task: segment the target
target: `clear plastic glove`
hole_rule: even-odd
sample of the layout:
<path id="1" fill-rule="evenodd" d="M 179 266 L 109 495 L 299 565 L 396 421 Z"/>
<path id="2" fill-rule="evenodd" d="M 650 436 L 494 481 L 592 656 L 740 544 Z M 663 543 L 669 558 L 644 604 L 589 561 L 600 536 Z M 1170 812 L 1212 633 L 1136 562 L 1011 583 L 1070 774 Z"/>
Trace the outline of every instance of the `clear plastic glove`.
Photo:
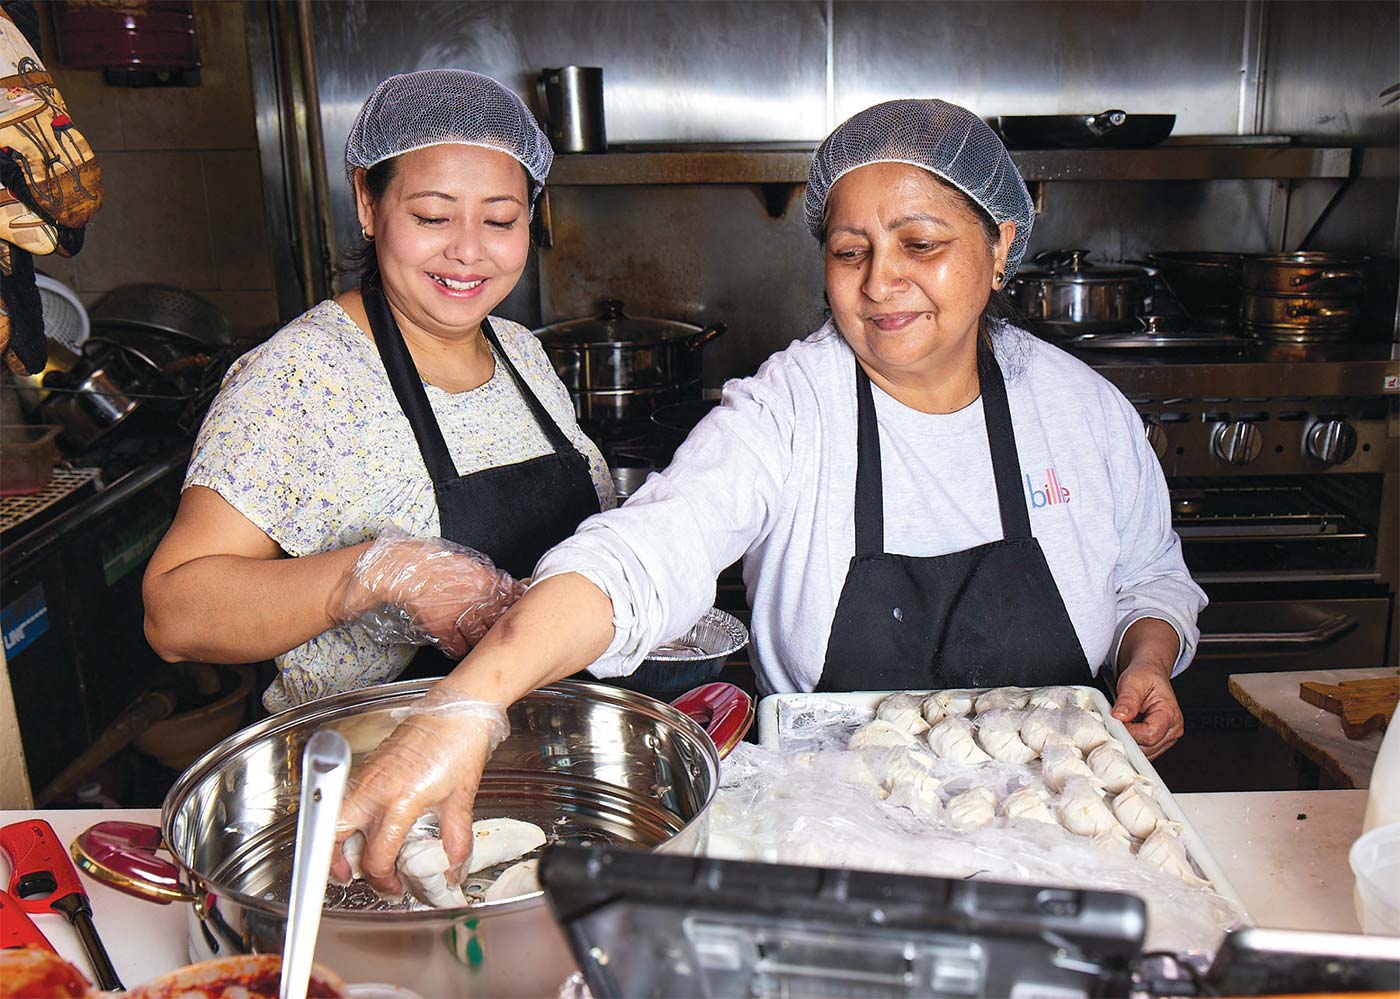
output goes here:
<path id="1" fill-rule="evenodd" d="M 378 643 L 432 645 L 451 657 L 460 658 L 484 636 L 496 619 L 524 593 L 525 585 L 498 568 L 484 554 L 443 539 L 410 537 L 391 527 L 360 556 L 333 601 L 331 613 L 334 620 L 363 627 Z"/>
<path id="2" fill-rule="evenodd" d="M 449 864 L 449 883 L 457 884 L 472 851 L 472 809 L 481 776 L 492 751 L 510 732 L 504 706 L 467 698 L 434 686 L 415 704 L 403 709 L 398 726 L 351 775 L 348 797 L 342 807 L 331 875 L 342 882 L 351 879 L 351 868 L 340 847 L 355 832 L 363 832 L 367 840 L 359 865 L 367 881 L 379 891 L 396 895 L 404 891 L 395 867 L 399 852 L 415 821 L 426 812 L 436 812 Z"/>

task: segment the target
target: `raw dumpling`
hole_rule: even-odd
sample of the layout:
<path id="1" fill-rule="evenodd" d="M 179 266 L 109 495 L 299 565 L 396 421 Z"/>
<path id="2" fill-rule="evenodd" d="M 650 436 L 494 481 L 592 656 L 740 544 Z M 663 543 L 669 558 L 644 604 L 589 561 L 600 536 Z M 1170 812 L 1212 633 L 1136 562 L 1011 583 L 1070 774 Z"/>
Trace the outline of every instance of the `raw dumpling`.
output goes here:
<path id="1" fill-rule="evenodd" d="M 1162 824 L 1168 821 L 1160 808 L 1148 793 L 1139 784 L 1132 784 L 1112 799 L 1112 809 L 1116 817 L 1133 836 L 1144 839 Z"/>
<path id="2" fill-rule="evenodd" d="M 1055 825 L 1058 821 L 1048 807 L 1045 797 L 1035 787 L 1026 787 L 1011 794 L 1002 803 L 1002 814 L 1009 819 L 1022 819 Z"/>
<path id="3" fill-rule="evenodd" d="M 971 713 L 975 699 L 975 695 L 972 691 L 964 689 L 948 689 L 933 692 L 928 698 L 941 708 L 944 715 L 959 716 L 965 716 Z"/>
<path id="4" fill-rule="evenodd" d="M 989 727 L 979 727 L 977 738 L 983 750 L 992 758 L 1013 764 L 1025 764 L 1037 758 L 1038 752 L 1022 741 L 1014 725 L 997 725 Z"/>
<path id="5" fill-rule="evenodd" d="M 505 870 L 487 890 L 484 895 L 485 901 L 490 902 L 532 893 L 540 890 L 538 875 L 538 859 L 533 859 L 516 864 Z"/>
<path id="6" fill-rule="evenodd" d="M 1138 850 L 1138 856 L 1176 875 L 1192 885 L 1209 885 L 1208 881 L 1203 880 L 1197 876 L 1189 861 L 1184 846 L 1173 830 L 1164 825 L 1152 833 Z"/>
<path id="7" fill-rule="evenodd" d="M 907 694 L 902 693 L 886 697 L 876 708 L 875 717 L 891 723 L 913 735 L 920 735 L 928 730 L 930 726 L 922 712 L 923 695 Z"/>
<path id="8" fill-rule="evenodd" d="M 1090 768 L 1099 778 L 1106 789 L 1116 794 L 1141 779 L 1126 757 L 1115 742 L 1107 742 L 1095 748 L 1087 754 L 1086 761 Z"/>
<path id="9" fill-rule="evenodd" d="M 1019 733 L 1023 742 L 1038 753 L 1043 753 L 1047 742 L 1053 739 L 1068 740 L 1059 727 L 1062 713 L 1060 710 L 1053 710 L 1042 707 L 1031 711 L 1024 716 Z"/>
<path id="10" fill-rule="evenodd" d="M 469 904 L 459 886 L 447 880 L 448 858 L 441 840 L 432 836 L 408 841 L 402 847 L 397 859 L 397 871 L 404 886 L 410 895 L 419 901 L 437 908 L 456 908 Z"/>
<path id="11" fill-rule="evenodd" d="M 363 880 L 362 860 L 366 845 L 366 839 L 364 833 L 356 831 L 342 843 L 341 850 L 349 866 L 353 880 Z"/>
<path id="12" fill-rule="evenodd" d="M 1066 686 L 1051 686 L 1036 689 L 1030 693 L 1027 704 L 1031 708 L 1059 709 L 1076 707 L 1083 709 L 1089 708 L 1094 703 L 1088 690 L 1081 688 Z"/>
<path id="13" fill-rule="evenodd" d="M 928 725 L 935 725 L 945 717 L 946 712 L 937 694 L 924 697 L 921 707 L 923 716 Z"/>
<path id="14" fill-rule="evenodd" d="M 943 812 L 942 803 L 938 791 L 942 783 L 928 772 L 921 775 L 906 774 L 897 779 L 892 780 L 889 785 L 890 793 L 886 800 L 890 804 L 908 808 L 921 818 L 931 822 L 936 821 Z"/>
<path id="15" fill-rule="evenodd" d="M 467 873 L 474 873 L 517 858 L 545 844 L 547 836 L 539 826 L 520 820 L 508 818 L 495 818 L 475 821 L 472 826 L 473 836 L 473 851 L 467 867 Z"/>
<path id="16" fill-rule="evenodd" d="M 883 719 L 876 719 L 862 726 L 855 731 L 848 742 L 848 748 L 852 750 L 886 747 L 914 745 L 916 741 L 915 737 L 903 728 Z"/>
<path id="17" fill-rule="evenodd" d="M 990 761 L 991 757 L 977 746 L 973 738 L 971 724 L 963 718 L 954 717 L 945 719 L 931 729 L 927 737 L 928 746 L 939 756 L 946 760 L 961 764 L 977 764 Z"/>
<path id="18" fill-rule="evenodd" d="M 892 751 L 888 762 L 883 768 L 883 784 L 888 790 L 895 781 L 910 781 L 929 776 L 937 762 L 937 758 L 928 750 L 915 744 L 900 751 Z"/>
<path id="19" fill-rule="evenodd" d="M 1084 780 L 1073 780 L 1057 806 L 1061 824 L 1069 831 L 1078 835 L 1094 837 L 1110 833 L 1121 827 L 1094 785 Z"/>
<path id="20" fill-rule="evenodd" d="M 1093 837 L 1092 841 L 1095 846 L 1113 853 L 1123 855 L 1131 855 L 1131 840 L 1126 830 L 1120 827 Z"/>
<path id="21" fill-rule="evenodd" d="M 1102 783 L 1080 756 L 1077 749 L 1072 746 L 1053 743 L 1047 745 L 1042 754 L 1043 767 L 1042 774 L 1046 784 L 1055 791 L 1063 791 L 1072 777 L 1084 778 L 1096 787 Z"/>
<path id="22" fill-rule="evenodd" d="M 991 710 L 1006 709 L 1020 709 L 1026 706 L 1030 693 L 1027 688 L 1011 686 L 990 689 L 980 694 L 976 698 L 974 703 L 975 713 L 981 714 Z"/>
<path id="23" fill-rule="evenodd" d="M 1067 722 L 1066 733 L 1081 751 L 1086 752 L 1109 742 L 1112 738 L 1103 723 L 1090 712 L 1076 709 L 1065 709 L 1063 713 Z"/>
<path id="24" fill-rule="evenodd" d="M 997 804 L 996 796 L 987 788 L 979 786 L 955 796 L 947 803 L 945 814 L 948 821 L 954 826 L 961 829 L 979 828 L 987 825 L 994 821 Z"/>

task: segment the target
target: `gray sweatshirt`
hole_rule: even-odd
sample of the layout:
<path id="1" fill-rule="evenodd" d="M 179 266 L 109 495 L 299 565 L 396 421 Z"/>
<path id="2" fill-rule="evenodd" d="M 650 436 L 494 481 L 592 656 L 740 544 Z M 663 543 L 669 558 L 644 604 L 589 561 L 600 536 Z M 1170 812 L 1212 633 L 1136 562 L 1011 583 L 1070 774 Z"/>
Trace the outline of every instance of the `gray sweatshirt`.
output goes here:
<path id="1" fill-rule="evenodd" d="M 857 402 L 854 353 L 830 323 L 768 359 L 755 376 L 726 383 L 722 403 L 695 428 L 665 471 L 653 474 L 622 508 L 595 515 L 540 560 L 533 580 L 576 571 L 598 585 L 613 600 L 615 636 L 591 671 L 601 677 L 630 674 L 654 646 L 684 633 L 713 604 L 717 573 L 741 557 L 751 616 L 752 649 L 761 693 L 813 690 L 821 676 L 834 612 L 854 549 Z M 1145 438 L 1139 416 L 1115 387 L 1079 360 L 1017 328 L 1005 327 L 993 341 L 1003 371 L 1021 464 L 1019 475 L 1031 523 L 1090 666 L 1113 662 L 1124 630 L 1143 616 L 1170 622 L 1181 640 L 1175 672 L 1189 664 L 1199 638 L 1196 617 L 1207 601 L 1184 566 L 1163 473 Z M 953 414 L 921 414 L 872 385 L 882 448 L 886 552 L 936 557 L 1003 537 L 980 398 Z"/>

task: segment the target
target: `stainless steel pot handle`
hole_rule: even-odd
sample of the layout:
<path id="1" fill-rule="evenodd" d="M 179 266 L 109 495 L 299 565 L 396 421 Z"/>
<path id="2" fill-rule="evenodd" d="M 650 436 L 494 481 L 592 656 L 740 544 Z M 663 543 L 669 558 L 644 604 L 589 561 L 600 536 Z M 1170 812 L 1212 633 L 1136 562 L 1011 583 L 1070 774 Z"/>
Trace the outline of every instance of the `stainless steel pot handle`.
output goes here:
<path id="1" fill-rule="evenodd" d="M 1322 281 L 1337 280 L 1362 280 L 1364 276 L 1360 271 L 1347 271 L 1326 271 L 1302 272 L 1294 275 L 1288 280 L 1291 287 L 1300 287 Z"/>
<path id="2" fill-rule="evenodd" d="M 1298 631 L 1202 633 L 1199 644 L 1203 648 L 1209 646 L 1270 645 L 1285 647 L 1292 650 L 1322 646 L 1356 629 L 1359 623 L 1356 619 L 1344 614 L 1338 614 L 1330 617 L 1314 627 Z"/>
<path id="3" fill-rule="evenodd" d="M 709 342 L 726 332 L 727 326 L 723 323 L 715 323 L 703 329 L 698 333 L 686 340 L 685 344 L 688 350 L 698 350 Z"/>
<path id="4" fill-rule="evenodd" d="M 1286 308 L 1287 315 L 1291 318 L 1343 318 L 1357 315 L 1357 309 L 1334 309 L 1318 306 L 1291 305 Z"/>

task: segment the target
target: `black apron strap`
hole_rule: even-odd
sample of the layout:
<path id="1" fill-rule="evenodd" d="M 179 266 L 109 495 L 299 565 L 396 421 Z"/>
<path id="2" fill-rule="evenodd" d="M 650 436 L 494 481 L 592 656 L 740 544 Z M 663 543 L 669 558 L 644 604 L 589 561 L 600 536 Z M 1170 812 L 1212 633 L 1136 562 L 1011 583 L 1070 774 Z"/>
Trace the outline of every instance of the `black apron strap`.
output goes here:
<path id="1" fill-rule="evenodd" d="M 1025 539 L 1031 537 L 1030 521 L 1020 477 L 1020 465 L 1003 374 L 992 350 L 979 334 L 978 347 L 978 369 L 984 416 L 1004 538 L 1009 539 Z"/>
<path id="2" fill-rule="evenodd" d="M 1031 538 L 1030 523 L 1020 479 L 1020 466 L 1003 375 L 992 351 L 979 336 L 977 352 L 979 381 L 986 429 L 1004 539 Z M 882 465 L 878 423 L 870 380 L 857 359 L 856 368 L 858 412 L 857 439 L 858 458 L 855 499 L 855 555 L 884 554 Z"/>
<path id="3" fill-rule="evenodd" d="M 431 407 L 420 376 L 390 310 L 378 280 L 371 278 L 362 282 L 361 295 L 377 348 L 385 368 L 392 389 L 412 429 L 431 480 L 436 484 L 458 478 L 458 473 Z"/>
<path id="4" fill-rule="evenodd" d="M 488 319 L 483 319 L 481 324 L 483 331 L 499 358 L 503 361 L 517 388 L 547 439 L 556 453 L 569 453 L 577 450 L 525 380 L 520 374 L 509 355 L 501 345 Z"/>
<path id="5" fill-rule="evenodd" d="M 857 359 L 856 371 L 858 410 L 857 438 L 858 458 L 855 492 L 855 555 L 860 556 L 884 553 L 882 465 L 878 426 L 870 380 Z"/>

